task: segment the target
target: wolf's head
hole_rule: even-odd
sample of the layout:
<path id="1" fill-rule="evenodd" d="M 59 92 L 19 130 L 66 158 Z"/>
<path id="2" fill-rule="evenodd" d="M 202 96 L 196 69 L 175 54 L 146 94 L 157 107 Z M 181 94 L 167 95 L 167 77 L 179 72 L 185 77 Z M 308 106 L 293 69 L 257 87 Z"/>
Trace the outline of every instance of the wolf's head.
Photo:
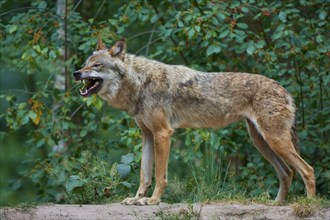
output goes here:
<path id="1" fill-rule="evenodd" d="M 100 38 L 98 40 L 96 51 L 87 59 L 83 68 L 74 72 L 74 77 L 76 81 L 80 81 L 84 84 L 80 90 L 80 94 L 85 97 L 90 96 L 91 94 L 104 92 L 108 89 L 118 87 L 121 79 L 125 73 L 126 69 L 124 63 L 126 44 L 124 38 L 118 41 L 109 49 L 107 49 Z"/>

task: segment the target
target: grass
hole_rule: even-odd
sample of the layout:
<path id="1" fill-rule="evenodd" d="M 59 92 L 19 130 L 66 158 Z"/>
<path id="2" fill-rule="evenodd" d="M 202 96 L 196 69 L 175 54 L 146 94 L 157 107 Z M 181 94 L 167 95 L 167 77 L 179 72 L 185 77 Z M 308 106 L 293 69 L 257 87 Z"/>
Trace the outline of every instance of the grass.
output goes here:
<path id="1" fill-rule="evenodd" d="M 249 184 L 245 183 L 245 187 L 237 180 L 235 172 L 230 166 L 230 160 L 229 164 L 222 155 L 221 148 L 216 149 L 206 144 L 203 154 L 202 160 L 195 160 L 187 161 L 188 166 L 184 168 L 189 170 L 190 178 L 188 174 L 183 178 L 180 176 L 175 176 L 170 178 L 168 187 L 163 197 L 163 201 L 169 203 L 176 203 L 180 202 L 193 203 L 200 202 L 204 203 L 213 202 L 217 202 L 227 204 L 253 204 L 276 205 L 287 205 L 292 207 L 296 216 L 308 216 L 312 214 L 316 208 L 326 208 L 330 207 L 330 202 L 329 198 L 317 197 L 313 199 L 308 199 L 305 195 L 293 196 L 296 190 L 291 190 L 287 199 L 283 204 L 279 204 L 274 201 L 278 184 L 270 183 L 266 183 L 265 178 L 260 181 L 258 179 L 248 181 Z M 262 171 L 260 175 L 262 179 Z"/>
<path id="2" fill-rule="evenodd" d="M 330 200 L 329 200 L 319 197 L 314 198 L 310 199 L 304 196 L 296 196 L 298 197 L 293 197 L 288 199 L 289 205 L 293 210 L 293 214 L 298 217 L 301 218 L 307 218 L 313 215 L 318 209 L 325 208 L 329 208 L 330 206 Z"/>
<path id="3" fill-rule="evenodd" d="M 292 215 L 301 218 L 309 218 L 313 216 L 321 209 L 330 207 L 330 200 L 324 198 L 318 197 L 309 200 L 306 196 L 289 196 L 287 200 L 284 204 L 279 205 L 272 200 L 267 192 L 257 196 L 249 196 L 243 193 L 232 194 L 228 193 L 223 193 L 222 198 L 218 200 L 201 200 L 202 206 L 208 204 L 235 204 L 248 205 L 259 204 L 272 206 L 288 206 L 292 208 Z M 160 210 L 155 214 L 162 220 L 199 219 L 201 215 L 201 210 L 194 209 L 193 203 L 189 203 L 188 208 L 183 208 L 178 211 Z"/>
<path id="4" fill-rule="evenodd" d="M 283 205 L 292 207 L 294 213 L 297 217 L 304 216 L 308 216 L 314 213 L 314 210 L 321 208 L 330 208 L 330 200 L 325 197 L 318 196 L 312 199 L 308 199 L 305 195 L 291 195 L 295 192 L 290 192 L 288 197 L 282 205 L 275 202 L 269 191 L 266 191 L 259 194 L 251 194 L 236 187 L 235 182 L 230 182 L 230 178 L 226 183 L 214 182 L 214 185 L 207 181 L 203 181 L 205 174 L 198 174 L 196 173 L 194 178 L 190 180 L 181 180 L 177 177 L 170 178 L 168 187 L 163 197 L 162 201 L 168 203 L 211 203 L 234 204 L 253 204 L 274 205 L 279 206 Z M 199 178 L 198 182 L 195 178 Z"/>
<path id="5" fill-rule="evenodd" d="M 20 203 L 14 206 L 22 212 L 25 213 L 30 213 L 36 209 L 37 208 L 37 204 L 32 202 L 24 202 Z"/>
<path id="6" fill-rule="evenodd" d="M 159 210 L 156 214 L 156 216 L 160 218 L 162 220 L 195 220 L 200 219 L 200 212 L 201 210 L 198 211 L 194 210 L 193 204 L 188 204 L 187 208 L 182 208 L 177 212 L 172 212 L 163 210 Z"/>

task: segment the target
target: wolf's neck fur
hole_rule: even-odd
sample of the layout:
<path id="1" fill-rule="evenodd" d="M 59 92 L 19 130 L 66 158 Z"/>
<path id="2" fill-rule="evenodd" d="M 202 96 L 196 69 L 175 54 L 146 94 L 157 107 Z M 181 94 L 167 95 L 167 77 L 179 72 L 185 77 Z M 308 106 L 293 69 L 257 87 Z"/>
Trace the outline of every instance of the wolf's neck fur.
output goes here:
<path id="1" fill-rule="evenodd" d="M 108 88 L 112 91 L 109 93 L 99 94 L 104 98 L 110 102 L 109 104 L 114 107 L 120 109 L 127 111 L 128 113 L 132 115 L 136 114 L 138 102 L 139 102 L 140 91 L 145 81 L 145 74 L 147 66 L 146 64 L 151 62 L 145 58 L 129 54 L 126 54 L 124 59 L 125 67 L 127 71 L 123 76 L 122 80 L 118 86 L 113 86 L 112 88 Z"/>
<path id="2" fill-rule="evenodd" d="M 125 66 L 129 69 L 127 70 L 135 72 L 139 75 L 144 75 L 148 72 L 155 67 L 155 64 L 158 64 L 157 67 L 161 62 L 154 60 L 149 59 L 141 56 L 137 56 L 130 54 L 126 54 L 124 64 L 125 62 Z M 164 65 L 167 65 L 165 64 L 161 63 Z"/>

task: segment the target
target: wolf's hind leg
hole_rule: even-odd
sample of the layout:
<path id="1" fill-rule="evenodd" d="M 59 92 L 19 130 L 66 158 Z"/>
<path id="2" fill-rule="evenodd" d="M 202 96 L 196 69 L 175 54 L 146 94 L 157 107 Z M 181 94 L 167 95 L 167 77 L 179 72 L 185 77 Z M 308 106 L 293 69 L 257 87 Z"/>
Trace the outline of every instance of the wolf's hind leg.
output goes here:
<path id="1" fill-rule="evenodd" d="M 126 198 L 126 199 L 122 201 L 122 204 L 130 205 L 134 205 L 137 204 L 137 201 L 145 196 L 152 183 L 152 174 L 154 159 L 154 143 L 153 136 L 151 132 L 141 121 L 136 121 L 139 126 L 142 132 L 142 156 L 141 160 L 140 177 L 140 185 L 136 194 L 135 197 L 130 198 Z"/>
<path id="2" fill-rule="evenodd" d="M 290 122 L 293 116 L 284 111 L 280 113 L 282 114 L 268 118 L 268 120 L 263 120 L 263 118 L 257 118 L 257 121 L 260 127 L 264 134 L 263 135 L 264 139 L 272 150 L 274 152 L 283 160 L 293 167 L 299 173 L 303 180 L 306 188 L 308 198 L 314 197 L 316 192 L 315 185 L 315 180 L 314 171 L 312 167 L 303 160 L 297 152 L 298 146 L 295 146 L 297 143 L 294 136 L 293 127 Z"/>
<path id="3" fill-rule="evenodd" d="M 268 161 L 272 164 L 275 169 L 279 179 L 280 183 L 279 191 L 278 192 L 275 201 L 280 203 L 284 201 L 288 193 L 291 183 L 293 175 L 293 172 L 285 162 L 277 155 L 272 150 L 262 136 L 258 131 L 255 125 L 248 118 L 247 121 L 248 131 L 253 142 L 255 146 Z"/>
<path id="4" fill-rule="evenodd" d="M 283 131 L 284 135 L 278 136 L 272 134 L 265 136 L 265 140 L 273 151 L 289 164 L 293 166 L 299 173 L 303 180 L 305 184 L 307 195 L 310 198 L 314 197 L 316 192 L 315 185 L 315 179 L 314 172 L 313 168 L 302 159 L 296 151 L 291 139 L 290 131 Z"/>

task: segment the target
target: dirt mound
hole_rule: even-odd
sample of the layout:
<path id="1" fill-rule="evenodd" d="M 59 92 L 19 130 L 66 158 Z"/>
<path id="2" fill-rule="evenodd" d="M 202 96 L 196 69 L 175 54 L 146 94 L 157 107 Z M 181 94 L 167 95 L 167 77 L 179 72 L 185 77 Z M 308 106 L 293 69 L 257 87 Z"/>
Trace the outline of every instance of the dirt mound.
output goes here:
<path id="1" fill-rule="evenodd" d="M 300 209 L 296 207 L 284 206 L 272 206 L 256 204 L 252 205 L 224 204 L 218 204 L 214 203 L 208 204 L 169 204 L 163 203 L 158 206 L 125 206 L 117 203 L 102 205 L 60 205 L 54 204 L 23 208 L 1 207 L 0 220 L 33 219 L 39 219 L 74 220 L 79 219 L 83 220 L 104 219 L 177 219 L 280 219 L 299 219 L 303 218 L 310 219 L 330 219 L 330 208 L 324 208 L 320 209 L 314 208 L 308 211 L 304 208 Z"/>

